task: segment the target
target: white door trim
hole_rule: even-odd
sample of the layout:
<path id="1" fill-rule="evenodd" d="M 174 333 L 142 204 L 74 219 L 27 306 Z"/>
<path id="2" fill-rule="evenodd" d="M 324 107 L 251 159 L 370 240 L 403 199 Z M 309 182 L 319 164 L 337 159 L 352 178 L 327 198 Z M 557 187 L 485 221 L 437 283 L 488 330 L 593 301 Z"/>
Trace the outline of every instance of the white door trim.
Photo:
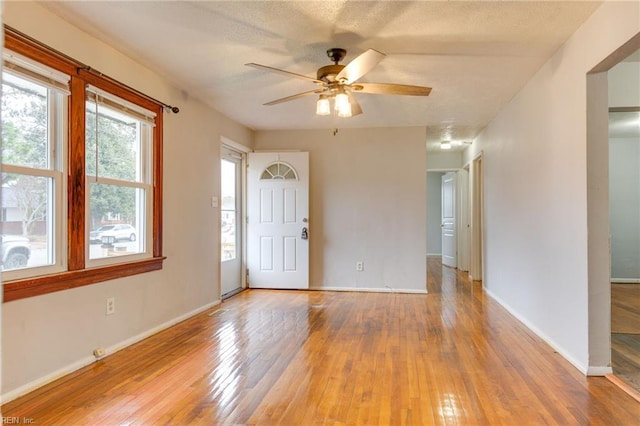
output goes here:
<path id="1" fill-rule="evenodd" d="M 222 146 L 225 146 L 230 149 L 241 152 L 246 153 L 253 152 L 250 148 L 243 145 L 234 141 L 223 136 L 220 136 L 220 141 Z"/>
<path id="2" fill-rule="evenodd" d="M 484 182 L 484 162 L 483 153 L 481 152 L 472 160 L 470 169 L 471 189 L 471 201 L 470 205 L 471 219 L 471 252 L 469 274 L 472 280 L 484 280 L 484 257 L 483 253 L 484 249 L 484 196 L 483 192 Z"/>
<path id="3" fill-rule="evenodd" d="M 460 271 L 469 271 L 469 266 L 470 251 L 469 249 L 470 231 L 469 208 L 469 171 L 463 168 L 458 170 L 457 183 L 457 245 L 458 247 L 457 266 Z"/>

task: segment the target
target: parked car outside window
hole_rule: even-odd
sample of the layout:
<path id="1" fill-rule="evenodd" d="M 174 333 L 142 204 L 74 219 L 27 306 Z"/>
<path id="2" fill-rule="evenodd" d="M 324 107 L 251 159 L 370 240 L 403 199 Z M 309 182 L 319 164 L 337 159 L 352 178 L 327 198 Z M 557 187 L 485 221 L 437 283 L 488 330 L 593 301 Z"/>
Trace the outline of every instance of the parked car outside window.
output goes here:
<path id="1" fill-rule="evenodd" d="M 31 248 L 29 239 L 21 236 L 13 235 L 0 235 L 1 245 L 1 259 L 2 263 L 0 269 L 5 270 L 12 270 L 26 267 L 31 253 Z"/>
<path id="2" fill-rule="evenodd" d="M 127 240 L 130 241 L 136 241 L 137 237 L 136 229 L 132 225 L 126 224 L 118 224 L 114 225 L 106 225 L 102 226 L 96 230 L 90 232 L 90 243 L 102 243 L 104 237 L 113 237 L 117 241 Z"/>

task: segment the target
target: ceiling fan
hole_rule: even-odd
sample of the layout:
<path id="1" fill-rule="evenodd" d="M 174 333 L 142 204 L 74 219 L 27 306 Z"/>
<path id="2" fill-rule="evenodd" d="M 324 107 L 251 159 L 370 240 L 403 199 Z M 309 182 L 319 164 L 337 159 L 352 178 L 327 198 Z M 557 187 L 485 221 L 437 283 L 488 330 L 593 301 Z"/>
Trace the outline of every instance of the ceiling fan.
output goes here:
<path id="1" fill-rule="evenodd" d="M 430 87 L 385 83 L 362 83 L 357 81 L 377 65 L 386 55 L 373 49 L 369 49 L 357 57 L 345 66 L 338 63 L 346 56 L 347 50 L 340 48 L 332 48 L 327 50 L 327 56 L 335 63 L 318 68 L 316 78 L 315 78 L 255 63 L 247 63 L 246 66 L 277 73 L 312 82 L 319 86 L 318 88 L 265 103 L 264 105 L 274 105 L 312 95 L 319 95 L 316 107 L 316 115 L 331 115 L 331 105 L 329 101 L 333 100 L 335 110 L 340 117 L 349 117 L 361 114 L 363 110 L 353 94 L 358 92 L 373 94 L 427 96 L 432 92 Z"/>

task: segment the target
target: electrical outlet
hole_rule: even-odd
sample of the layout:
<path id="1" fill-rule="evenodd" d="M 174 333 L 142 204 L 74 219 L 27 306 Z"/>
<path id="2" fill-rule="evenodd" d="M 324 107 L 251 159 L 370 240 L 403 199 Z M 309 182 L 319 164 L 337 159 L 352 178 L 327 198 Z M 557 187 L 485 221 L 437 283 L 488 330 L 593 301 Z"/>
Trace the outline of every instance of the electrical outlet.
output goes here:
<path id="1" fill-rule="evenodd" d="M 364 263 L 365 262 L 359 261 L 357 262 L 356 263 L 356 271 L 360 272 L 364 271 Z"/>
<path id="2" fill-rule="evenodd" d="M 94 357 L 96 358 L 100 358 L 104 356 L 105 354 L 105 349 L 103 348 L 96 348 L 93 352 Z"/>
<path id="3" fill-rule="evenodd" d="M 111 297 L 106 300 L 106 315 L 111 315 L 115 313 L 115 298 Z"/>

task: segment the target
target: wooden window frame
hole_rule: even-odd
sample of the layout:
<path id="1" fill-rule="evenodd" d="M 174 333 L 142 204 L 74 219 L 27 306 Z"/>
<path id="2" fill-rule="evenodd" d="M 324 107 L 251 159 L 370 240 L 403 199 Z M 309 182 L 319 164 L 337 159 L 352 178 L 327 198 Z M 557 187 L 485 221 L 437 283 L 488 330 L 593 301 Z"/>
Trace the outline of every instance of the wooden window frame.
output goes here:
<path id="1" fill-rule="evenodd" d="M 163 105 L 132 90 L 128 87 L 89 69 L 82 67 L 80 63 L 17 32 L 11 31 L 5 27 L 3 47 L 71 76 L 68 109 L 68 154 L 67 177 L 68 181 L 66 197 L 67 205 L 67 233 L 66 237 L 67 255 L 67 270 L 63 272 L 9 281 L 3 284 L 3 302 L 7 302 L 116 279 L 162 269 L 164 258 L 162 254 L 163 156 Z M 153 169 L 152 182 L 153 200 L 152 239 L 151 258 L 91 268 L 86 268 L 86 245 L 85 218 L 88 213 L 86 209 L 85 128 L 85 112 L 86 88 L 89 84 L 156 113 L 152 142 L 153 156 L 151 162 Z"/>

